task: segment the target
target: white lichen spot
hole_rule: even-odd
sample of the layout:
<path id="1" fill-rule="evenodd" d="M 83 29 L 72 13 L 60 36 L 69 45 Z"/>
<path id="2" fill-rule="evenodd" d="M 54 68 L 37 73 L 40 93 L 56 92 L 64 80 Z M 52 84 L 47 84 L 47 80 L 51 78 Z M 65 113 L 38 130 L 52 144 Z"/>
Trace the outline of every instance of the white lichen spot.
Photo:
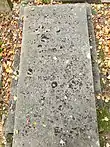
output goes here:
<path id="1" fill-rule="evenodd" d="M 83 73 L 79 73 L 80 77 L 82 74 Z"/>
<path id="2" fill-rule="evenodd" d="M 44 125 L 43 123 L 43 127 L 46 127 L 45 123 Z"/>
<path id="3" fill-rule="evenodd" d="M 6 120 L 6 115 L 4 113 L 2 116 L 2 125 L 4 125 Z"/>
<path id="4" fill-rule="evenodd" d="M 33 7 L 30 9 L 33 11 L 36 9 Z"/>
<path id="5" fill-rule="evenodd" d="M 71 116 L 70 114 L 70 118 L 73 118 L 72 114 Z"/>
<path id="6" fill-rule="evenodd" d="M 14 101 L 18 100 L 17 99 L 17 96 L 14 96 Z"/>
<path id="7" fill-rule="evenodd" d="M 57 57 L 55 56 L 52 58 L 55 60 L 57 60 Z"/>
<path id="8" fill-rule="evenodd" d="M 67 130 L 66 132 L 68 133 L 70 131 Z"/>
<path id="9" fill-rule="evenodd" d="M 60 142 L 61 146 L 64 146 L 65 144 L 65 140 L 64 142 L 61 138 Z"/>
<path id="10" fill-rule="evenodd" d="M 68 64 L 69 62 L 69 60 L 66 60 L 65 63 Z"/>
<path id="11" fill-rule="evenodd" d="M 90 50 L 91 49 L 94 47 L 90 46 Z"/>
<path id="12" fill-rule="evenodd" d="M 67 98 L 66 94 L 64 97 L 65 101 Z"/>
<path id="13" fill-rule="evenodd" d="M 110 80 L 110 75 L 106 78 L 109 80 Z"/>
<path id="14" fill-rule="evenodd" d="M 100 146 L 99 141 L 97 141 L 96 144 L 98 146 Z"/>
<path id="15" fill-rule="evenodd" d="M 17 135 L 19 132 L 19 131 L 15 129 L 14 133 Z"/>
<path id="16" fill-rule="evenodd" d="M 44 102 L 44 100 L 41 100 L 41 104 L 45 103 Z"/>
<path id="17" fill-rule="evenodd" d="M 88 60 L 89 59 L 91 59 L 91 56 L 89 52 L 87 55 Z"/>
<path id="18" fill-rule="evenodd" d="M 92 137 L 88 136 L 89 139 Z"/>

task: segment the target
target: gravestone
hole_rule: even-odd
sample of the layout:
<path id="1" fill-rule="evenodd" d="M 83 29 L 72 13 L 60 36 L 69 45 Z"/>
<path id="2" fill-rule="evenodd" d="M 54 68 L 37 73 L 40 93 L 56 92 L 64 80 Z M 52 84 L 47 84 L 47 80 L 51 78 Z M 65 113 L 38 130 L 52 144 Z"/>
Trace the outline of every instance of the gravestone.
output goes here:
<path id="1" fill-rule="evenodd" d="M 18 86 L 15 119 L 14 134 L 13 147 L 58 147 L 62 146 L 67 147 L 99 147 L 99 142 L 97 128 L 97 123 L 95 105 L 94 91 L 92 70 L 88 29 L 86 6 L 86 4 L 63 4 L 65 5 L 43 6 L 36 6 L 28 7 L 24 9 L 24 22 L 23 37 L 22 50 L 20 64 L 20 74 Z"/>

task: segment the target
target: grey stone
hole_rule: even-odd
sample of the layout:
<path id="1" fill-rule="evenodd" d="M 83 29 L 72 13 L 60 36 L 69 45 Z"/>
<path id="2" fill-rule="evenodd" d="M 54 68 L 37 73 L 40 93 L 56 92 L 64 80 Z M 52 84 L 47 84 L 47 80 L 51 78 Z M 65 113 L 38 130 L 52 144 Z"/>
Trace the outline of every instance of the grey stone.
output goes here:
<path id="1" fill-rule="evenodd" d="M 11 147 L 12 145 L 13 134 L 14 128 L 15 113 L 16 103 L 16 99 L 15 101 L 14 97 L 17 96 L 17 92 L 18 80 L 12 79 L 11 89 L 11 93 L 9 107 L 8 116 L 6 120 L 5 127 L 5 134 L 6 142 L 5 147 Z M 17 50 L 16 51 L 14 61 L 14 63 L 13 67 L 15 73 L 16 71 L 16 74 L 20 74 L 17 72 L 19 71 L 20 55 L 20 49 L 19 49 Z"/>
<path id="2" fill-rule="evenodd" d="M 110 3 L 110 0 L 101 0 L 102 3 Z"/>
<path id="3" fill-rule="evenodd" d="M 87 19 L 86 4 L 68 4 L 66 5 L 43 6 L 31 7 L 26 7 L 24 13 L 25 17 L 24 22 L 23 38 L 22 51 L 20 65 L 20 73 L 18 89 L 17 96 L 18 98 L 16 108 L 15 121 L 14 136 L 13 147 L 45 147 L 58 147 L 62 146 L 67 147 L 99 147 L 99 142 L 97 128 L 97 123 L 95 106 L 95 102 L 93 80 L 92 69 L 89 40 Z"/>
<path id="4" fill-rule="evenodd" d="M 87 6 L 87 12 L 88 24 L 89 40 L 91 48 L 90 47 L 91 54 L 92 68 L 93 76 L 94 88 L 95 94 L 96 96 L 100 94 L 101 94 L 101 88 L 100 77 L 98 65 L 97 61 L 97 57 L 96 44 L 95 40 L 94 29 L 92 21 L 92 16 L 91 7 L 88 3 L 86 6 Z M 97 108 L 102 107 L 103 107 L 103 100 L 100 99 L 100 100 L 96 98 L 96 104 Z"/>
<path id="5" fill-rule="evenodd" d="M 0 0 L 0 12 L 9 12 L 11 9 L 7 0 Z"/>

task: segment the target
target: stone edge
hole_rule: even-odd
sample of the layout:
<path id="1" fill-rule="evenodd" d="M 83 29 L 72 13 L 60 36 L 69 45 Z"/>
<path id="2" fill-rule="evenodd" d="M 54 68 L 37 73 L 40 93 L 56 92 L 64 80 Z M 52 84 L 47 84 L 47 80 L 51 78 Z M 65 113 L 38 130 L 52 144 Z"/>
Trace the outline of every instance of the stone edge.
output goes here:
<path id="1" fill-rule="evenodd" d="M 5 147 L 12 147 L 13 134 L 14 130 L 14 121 L 15 117 L 16 101 L 14 100 L 14 96 L 17 96 L 17 90 L 18 78 L 17 80 L 13 79 L 12 78 L 11 90 L 11 94 L 9 104 L 9 109 L 7 118 L 5 124 L 5 128 L 4 133 L 6 141 L 6 143 Z M 16 51 L 14 59 L 14 64 L 13 66 L 14 72 L 18 72 L 19 68 L 20 58 L 20 51 L 19 49 L 17 50 Z"/>
<path id="2" fill-rule="evenodd" d="M 93 76 L 94 86 L 95 96 L 98 97 L 96 96 L 101 94 L 101 87 L 99 70 L 97 61 L 97 57 L 96 44 L 94 31 L 94 27 L 92 21 L 92 14 L 91 7 L 88 3 L 87 6 L 87 12 L 88 26 L 89 40 L 91 48 L 91 54 L 92 68 Z M 101 100 L 99 100 L 96 98 L 96 108 L 102 107 L 103 105 L 103 101 Z"/>

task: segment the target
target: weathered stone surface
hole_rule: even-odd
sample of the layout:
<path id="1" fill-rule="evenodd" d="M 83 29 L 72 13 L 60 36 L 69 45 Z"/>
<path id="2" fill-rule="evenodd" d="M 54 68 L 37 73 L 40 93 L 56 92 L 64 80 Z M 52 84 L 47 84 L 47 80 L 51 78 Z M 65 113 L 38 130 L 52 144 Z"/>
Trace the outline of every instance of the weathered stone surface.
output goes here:
<path id="1" fill-rule="evenodd" d="M 23 37 L 22 52 L 20 64 L 20 73 L 18 89 L 18 98 L 16 107 L 15 122 L 15 133 L 14 138 L 13 147 L 38 147 L 58 147 L 62 146 L 67 147 L 99 147 L 99 143 L 97 129 L 95 103 L 92 70 L 88 32 L 87 19 L 86 6 L 85 4 L 79 5 L 81 4 L 69 4 L 67 5 L 41 6 L 35 7 L 31 7 L 25 8 L 25 15 Z"/>
<path id="2" fill-rule="evenodd" d="M 11 147 L 12 145 L 12 143 L 14 128 L 15 112 L 16 105 L 16 101 L 14 97 L 17 97 L 17 93 L 18 79 L 12 79 L 11 90 L 10 100 L 9 107 L 8 116 L 5 123 L 5 129 L 4 133 L 5 131 L 4 135 L 5 133 L 6 142 L 5 147 Z M 19 49 L 17 50 L 16 51 L 14 61 L 13 69 L 16 74 L 17 77 L 19 73 L 18 74 L 20 59 L 20 49 Z"/>
<path id="3" fill-rule="evenodd" d="M 11 10 L 11 9 L 9 5 L 7 0 L 0 0 L 0 12 L 3 12 L 1 11 L 6 12 Z"/>
<path id="4" fill-rule="evenodd" d="M 101 0 L 102 3 L 110 3 L 110 0 Z"/>

